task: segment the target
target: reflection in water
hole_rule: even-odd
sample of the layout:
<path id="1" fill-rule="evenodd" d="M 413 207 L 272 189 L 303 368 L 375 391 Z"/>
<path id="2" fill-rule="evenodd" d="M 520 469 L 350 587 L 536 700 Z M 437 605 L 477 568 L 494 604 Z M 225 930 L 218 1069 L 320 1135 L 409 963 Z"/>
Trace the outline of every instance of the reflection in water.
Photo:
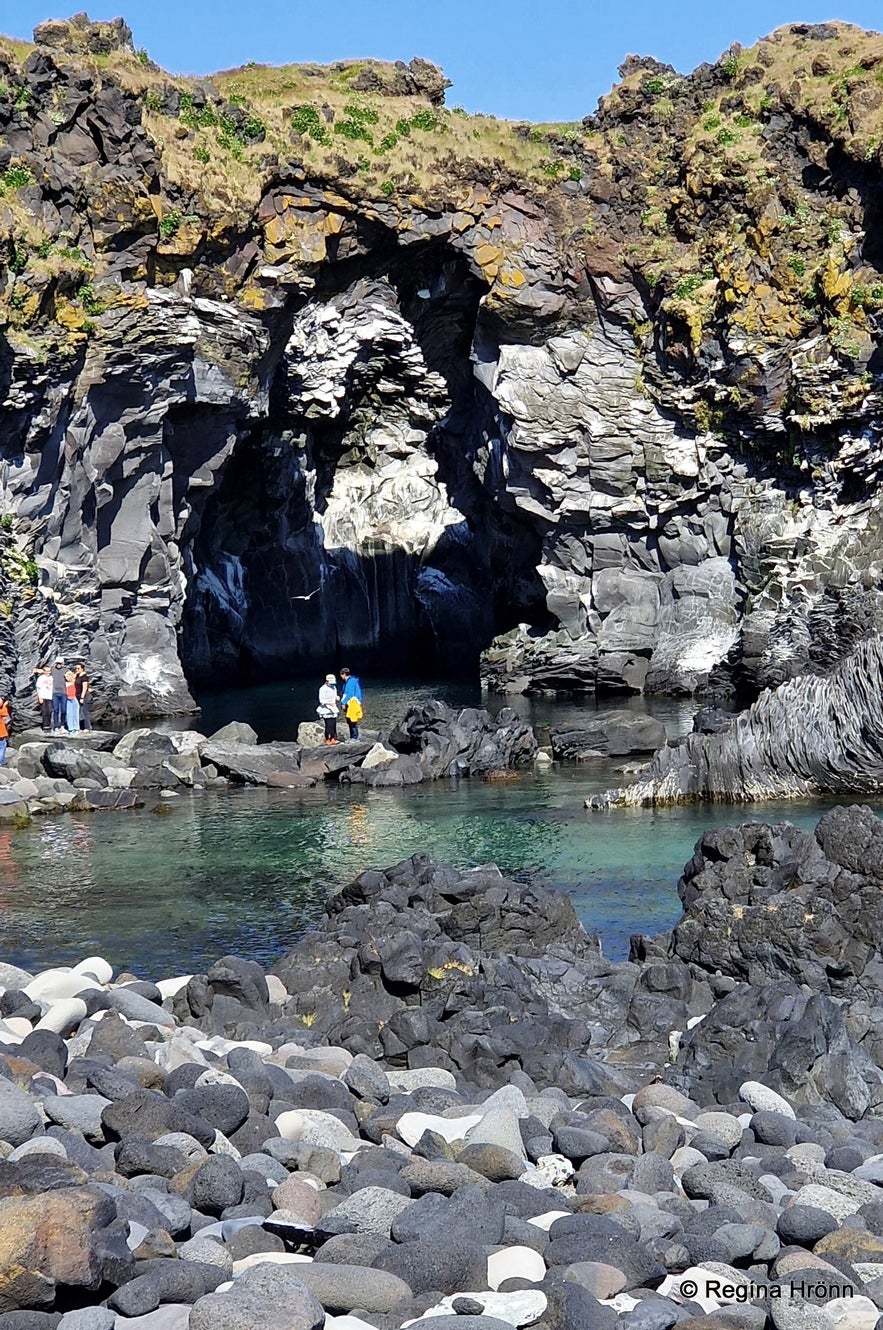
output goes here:
<path id="1" fill-rule="evenodd" d="M 9 907 L 20 886 L 18 867 L 13 854 L 12 838 L 15 833 L 9 830 L 0 830 L 0 908 L 5 909 Z"/>
<path id="2" fill-rule="evenodd" d="M 271 962 L 323 913 L 328 895 L 368 867 L 384 867 L 420 850 L 463 867 L 494 861 L 508 874 L 567 891 L 588 929 L 600 933 L 608 956 L 623 957 L 632 932 L 656 932 L 670 927 L 680 913 L 675 885 L 697 837 L 709 826 L 756 817 L 814 823 L 819 805 L 781 805 L 739 809 L 709 807 L 585 813 L 581 800 L 610 782 L 610 763 L 563 769 L 506 783 L 446 782 L 391 791 L 333 787 L 302 791 L 236 790 L 184 798 L 161 820 L 148 809 L 132 813 L 70 816 L 1 835 L 0 868 L 5 959 L 31 968 L 73 961 L 98 951 L 114 964 L 151 977 L 206 968 L 218 956 L 231 952 Z"/>
<path id="3" fill-rule="evenodd" d="M 670 737 L 690 731 L 695 704 L 690 698 L 669 699 L 623 695 L 612 702 L 590 694 L 558 699 L 530 696 L 508 696 L 483 692 L 477 683 L 396 679 L 374 679 L 360 672 L 366 710 L 364 728 L 388 730 L 412 706 L 437 698 L 454 707 L 481 706 L 495 714 L 504 707 L 511 707 L 535 727 L 542 738 L 549 726 L 576 723 L 598 712 L 623 709 L 655 716 L 665 724 Z M 315 697 L 320 679 L 269 683 L 246 689 L 218 690 L 199 695 L 202 713 L 193 723 L 206 734 L 235 719 L 251 724 L 262 741 L 296 739 L 298 725 L 303 721 L 315 721 Z M 162 723 L 166 729 L 181 729 L 180 717 Z"/>
<path id="4" fill-rule="evenodd" d="M 328 895 L 368 867 L 382 868 L 419 851 L 464 867 L 495 861 L 506 874 L 567 891 L 587 927 L 601 935 L 607 955 L 625 956 L 630 933 L 668 929 L 680 913 L 675 883 L 696 839 L 707 826 L 758 817 L 813 823 L 820 806 L 768 805 L 758 809 L 709 807 L 656 810 L 627 809 L 587 815 L 583 798 L 621 780 L 618 763 L 601 761 L 539 774 L 527 772 L 516 782 L 445 781 L 393 791 L 333 786 L 301 791 L 254 789 L 185 796 L 160 819 L 151 810 L 157 799 L 149 793 L 144 811 L 56 817 L 23 830 L 0 832 L 0 898 L 4 935 L 2 958 L 32 968 L 74 961 L 98 951 L 115 965 L 152 977 L 204 969 L 221 954 L 233 952 L 270 963 L 323 914 Z M 314 719 L 315 688 L 307 684 L 279 684 L 205 698 L 204 732 L 235 718 L 248 720 L 263 738 L 294 738 L 299 718 Z M 439 695 L 458 706 L 482 702 L 479 690 L 468 686 L 368 680 L 363 675 L 369 726 L 387 727 L 410 703 Z M 513 703 L 537 727 L 576 721 L 602 708 L 591 698 L 557 703 L 519 698 Z M 690 727 L 691 703 L 618 698 L 616 705 L 657 715 L 672 736 Z M 485 699 L 495 709 L 511 699 Z"/>
<path id="5" fill-rule="evenodd" d="M 372 845 L 371 826 L 368 808 L 365 804 L 360 803 L 353 806 L 349 813 L 347 829 L 351 846 L 367 846 Z"/>

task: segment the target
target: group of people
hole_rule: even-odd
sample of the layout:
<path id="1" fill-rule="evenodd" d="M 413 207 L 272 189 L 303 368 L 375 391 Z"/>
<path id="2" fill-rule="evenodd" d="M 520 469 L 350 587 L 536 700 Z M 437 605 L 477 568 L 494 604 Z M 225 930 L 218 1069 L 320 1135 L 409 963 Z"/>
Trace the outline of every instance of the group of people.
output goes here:
<path id="1" fill-rule="evenodd" d="M 90 713 L 91 691 L 85 664 L 79 663 L 72 668 L 65 668 L 65 658 L 58 656 L 53 665 L 37 665 L 34 669 L 36 697 L 44 733 L 72 733 L 91 729 Z M 11 720 L 11 713 L 8 698 L 0 696 L 0 768 L 5 764 Z"/>
<path id="2" fill-rule="evenodd" d="M 34 671 L 37 702 L 41 712 L 41 723 L 44 733 L 78 732 L 91 729 L 90 713 L 91 699 L 91 688 L 85 665 L 81 662 L 72 667 L 66 667 L 64 657 L 58 656 L 52 665 L 37 666 Z"/>
<path id="3" fill-rule="evenodd" d="M 359 680 L 346 666 L 340 669 L 340 679 L 343 685 L 342 691 L 338 693 L 337 678 L 333 673 L 328 674 L 319 690 L 318 699 L 317 714 L 324 722 L 324 745 L 333 745 L 338 743 L 337 728 L 338 719 L 341 709 L 347 722 L 350 739 L 359 739 L 359 723 L 363 717 L 362 693 Z"/>

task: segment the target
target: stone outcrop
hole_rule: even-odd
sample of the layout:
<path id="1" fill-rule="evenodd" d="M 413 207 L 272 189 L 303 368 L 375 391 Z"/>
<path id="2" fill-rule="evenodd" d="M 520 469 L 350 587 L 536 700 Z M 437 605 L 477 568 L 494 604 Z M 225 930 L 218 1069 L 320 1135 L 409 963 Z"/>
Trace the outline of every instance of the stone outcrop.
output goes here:
<path id="1" fill-rule="evenodd" d="M 316 1038 L 417 1069 L 428 1053 L 458 1073 L 492 1087 L 504 1069 L 526 1071 L 536 1083 L 572 1086 L 572 1093 L 619 1095 L 654 1071 L 698 1102 L 733 1103 L 745 1078 L 759 1079 L 794 1102 L 824 1114 L 830 1104 L 854 1121 L 883 1107 L 883 1024 L 876 1010 L 883 970 L 876 915 L 883 870 L 883 831 L 870 808 L 835 808 L 823 816 L 814 832 L 755 823 L 710 831 L 701 838 L 678 886 L 685 912 L 670 936 L 633 939 L 631 961 L 612 966 L 582 931 L 564 898 L 506 881 L 490 868 L 461 874 L 417 856 L 383 873 L 365 873 L 330 902 L 328 923 L 305 938 L 275 967 Z M 205 1018 L 208 1027 L 221 1033 L 221 1009 Z"/>
<path id="2" fill-rule="evenodd" d="M 538 751 L 533 729 L 510 708 L 504 708 L 494 717 L 482 709 L 467 708 L 458 712 L 438 702 L 432 702 L 410 709 L 402 721 L 389 734 L 389 745 L 403 753 L 416 755 L 423 769 L 433 777 L 488 774 L 495 771 L 529 764 Z"/>
<path id="3" fill-rule="evenodd" d="M 803 676 L 764 692 L 747 711 L 726 721 L 714 732 L 694 733 L 664 745 L 632 785 L 589 798 L 587 807 L 602 808 L 618 805 L 648 805 L 700 801 L 740 802 L 879 791 L 883 785 L 883 640 L 878 635 L 863 643 L 827 676 Z"/>
<path id="4" fill-rule="evenodd" d="M 165 732 L 142 728 L 123 734 L 99 730 L 49 737 L 41 731 L 27 731 L 15 737 L 0 770 L 0 822 L 25 823 L 33 815 L 70 811 L 130 808 L 143 803 L 149 792 L 161 791 L 165 800 L 194 791 L 237 786 L 262 786 L 292 790 L 310 788 L 325 781 L 388 788 L 448 778 L 499 778 L 530 766 L 538 751 L 534 732 L 509 707 L 494 716 L 479 708 L 452 709 L 437 701 L 410 709 L 388 735 L 363 729 L 360 740 L 350 740 L 345 728 L 337 745 L 325 746 L 322 727 L 309 722 L 301 726 L 299 742 L 259 743 L 252 727 L 235 721 L 208 737 L 193 729 Z"/>
<path id="5" fill-rule="evenodd" d="M 824 673 L 881 624 L 879 463 L 880 165 L 874 78 L 880 40 L 845 25 L 795 26 L 688 76 L 636 59 L 594 117 L 564 134 L 465 118 L 443 107 L 445 76 L 426 62 L 305 67 L 306 101 L 276 94 L 273 70 L 236 70 L 210 81 L 171 79 L 134 49 L 127 25 L 78 17 L 38 27 L 33 48 L 0 47 L 0 402 L 2 406 L 2 684 L 24 694 L 35 657 L 52 648 L 91 659 L 97 714 L 182 712 L 192 705 L 187 681 L 303 667 L 344 649 L 363 659 L 473 670 L 481 648 L 486 682 L 503 690 L 693 691 L 774 685 L 802 672 Z"/>
<path id="6" fill-rule="evenodd" d="M 566 760 L 583 760 L 590 757 L 605 756 L 623 756 L 638 753 L 652 753 L 665 742 L 665 727 L 654 717 L 623 711 L 606 711 L 593 720 L 551 727 L 550 740 L 554 757 Z"/>

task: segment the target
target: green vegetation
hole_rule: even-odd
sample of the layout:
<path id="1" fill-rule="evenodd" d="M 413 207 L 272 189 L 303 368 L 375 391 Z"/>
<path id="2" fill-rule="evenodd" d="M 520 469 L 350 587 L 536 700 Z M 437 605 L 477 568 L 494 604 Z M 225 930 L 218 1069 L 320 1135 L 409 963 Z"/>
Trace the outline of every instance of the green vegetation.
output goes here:
<path id="1" fill-rule="evenodd" d="M 179 229 L 183 219 L 180 210 L 176 209 L 172 209 L 165 213 L 159 223 L 159 232 L 162 239 L 167 240 L 174 236 Z"/>
<path id="2" fill-rule="evenodd" d="M 784 211 L 781 219 L 784 226 L 790 229 L 806 226 L 810 219 L 810 212 L 809 205 L 802 199 L 792 211 L 788 210 Z"/>
<path id="3" fill-rule="evenodd" d="M 85 314 L 93 318 L 104 312 L 108 307 L 108 300 L 96 291 L 91 283 L 84 283 L 77 289 L 76 297 Z"/>
<path id="4" fill-rule="evenodd" d="M 373 134 L 366 123 L 362 119 L 349 116 L 342 120 L 337 120 L 334 125 L 334 133 L 345 137 L 351 141 L 364 141 L 373 147 L 374 139 Z"/>
<path id="5" fill-rule="evenodd" d="M 238 97 L 230 104 L 245 111 L 243 117 L 235 116 L 226 111 L 219 114 L 211 104 L 207 103 L 197 106 L 192 94 L 184 92 L 180 97 L 178 118 L 181 123 L 193 131 L 215 129 L 217 145 L 239 160 L 243 159 L 244 150 L 250 143 L 263 137 L 266 131 L 265 122 L 255 113 L 246 107 L 243 98 Z M 202 162 L 208 161 L 207 157 L 203 155 Z"/>
<path id="6" fill-rule="evenodd" d="M 20 164 L 10 166 L 4 171 L 0 173 L 0 189 L 4 192 L 17 190 L 30 184 L 33 180 L 32 174 L 28 167 Z"/>
<path id="7" fill-rule="evenodd" d="M 851 319 L 841 316 L 831 320 L 828 329 L 831 343 L 836 350 L 852 360 L 856 360 L 861 356 L 863 341 L 862 332 Z"/>
<path id="8" fill-rule="evenodd" d="M 687 274 L 680 279 L 674 287 L 674 297 L 679 300 L 688 300 L 705 284 L 714 279 L 714 274 L 709 268 L 704 270 Z"/>
<path id="9" fill-rule="evenodd" d="M 197 108 L 192 95 L 188 93 L 182 93 L 180 99 L 178 117 L 181 123 L 187 127 L 193 129 L 215 127 L 218 123 L 218 118 L 212 106 L 206 104 Z"/>
<path id="10" fill-rule="evenodd" d="M 854 307 L 865 311 L 874 312 L 883 310 L 883 282 L 876 282 L 871 284 L 854 284 L 851 291 L 851 301 Z"/>
<path id="11" fill-rule="evenodd" d="M 375 125 L 379 122 L 380 116 L 376 109 L 369 106 L 356 103 L 349 103 L 344 108 L 344 115 L 349 118 L 359 121 L 365 124 Z"/>
<path id="12" fill-rule="evenodd" d="M 299 105 L 291 109 L 291 124 L 294 131 L 301 135 L 308 136 L 318 143 L 326 143 L 329 137 L 316 106 L 308 105 Z"/>
<path id="13" fill-rule="evenodd" d="M 439 127 L 439 121 L 436 115 L 428 109 L 421 109 L 411 117 L 411 124 L 412 128 L 428 133 L 436 131 Z"/>
<path id="14" fill-rule="evenodd" d="M 39 568 L 34 559 L 22 551 L 13 541 L 8 541 L 2 556 L 2 568 L 9 580 L 25 588 L 33 588 L 39 583 Z M 11 529 L 4 527 L 5 532 Z"/>

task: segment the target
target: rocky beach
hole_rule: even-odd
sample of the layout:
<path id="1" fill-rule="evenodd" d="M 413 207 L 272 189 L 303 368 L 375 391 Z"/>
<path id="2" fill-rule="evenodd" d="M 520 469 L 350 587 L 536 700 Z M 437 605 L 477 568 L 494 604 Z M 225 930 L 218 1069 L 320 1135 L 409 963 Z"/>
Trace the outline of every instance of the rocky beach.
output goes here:
<path id="1" fill-rule="evenodd" d="M 720 1330 L 875 1330 L 883 1303 L 883 1074 L 878 901 L 883 875 L 883 826 L 866 808 L 832 809 L 811 833 L 753 823 L 706 834 L 678 883 L 684 914 L 670 936 L 635 938 L 628 962 L 609 963 L 563 897 L 506 880 L 493 866 L 461 873 L 421 856 L 361 876 L 328 902 L 326 921 L 267 972 L 246 958 L 223 956 L 204 973 L 137 980 L 97 957 L 35 974 L 0 965 L 0 1329 L 28 1330 L 396 1330 L 404 1325 L 469 1330 L 669 1330 L 678 1325 Z"/>

